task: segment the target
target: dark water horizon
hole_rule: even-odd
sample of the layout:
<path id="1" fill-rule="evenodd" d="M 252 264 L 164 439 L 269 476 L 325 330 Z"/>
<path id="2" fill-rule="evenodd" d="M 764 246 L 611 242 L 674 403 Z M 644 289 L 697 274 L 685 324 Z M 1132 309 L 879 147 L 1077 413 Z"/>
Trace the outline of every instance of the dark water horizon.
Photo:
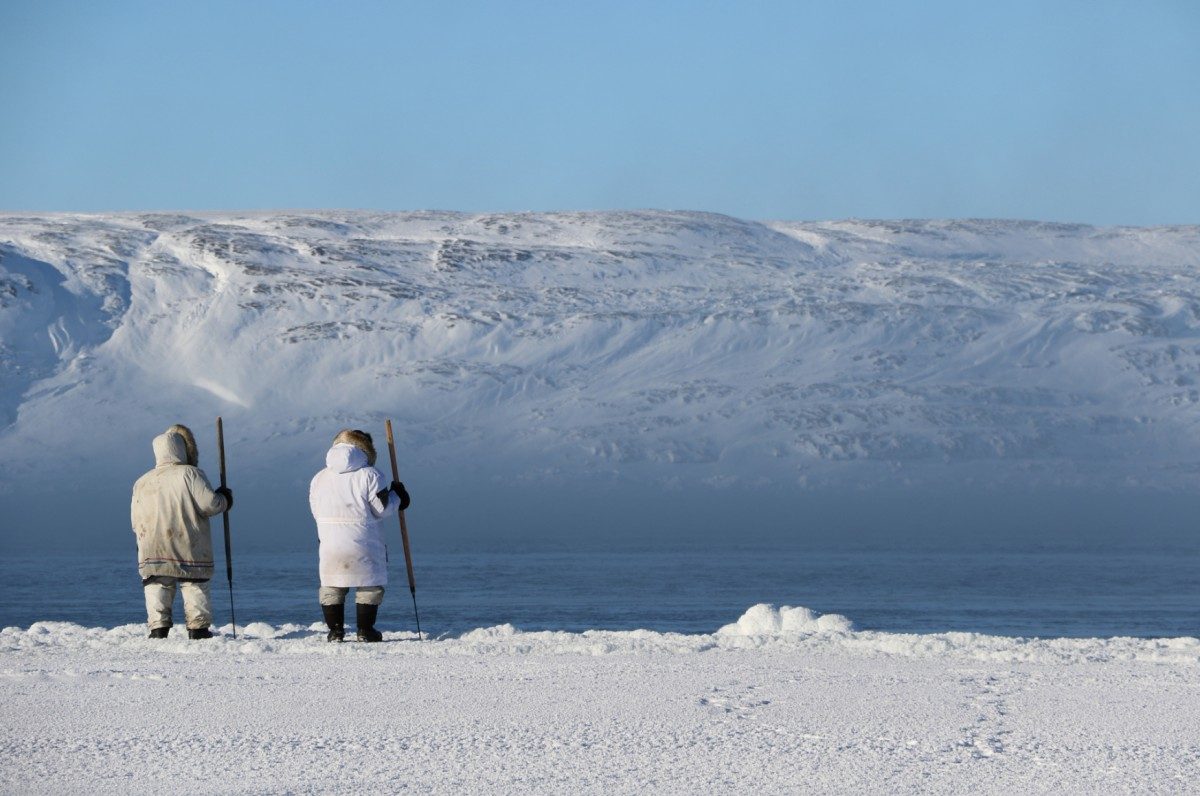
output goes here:
<path id="1" fill-rule="evenodd" d="M 507 623 L 524 630 L 646 629 L 665 632 L 707 633 L 734 621 L 756 602 L 794 605 L 850 617 L 857 629 L 907 633 L 966 632 L 1032 637 L 1200 637 L 1200 552 L 1175 549 L 1151 551 L 904 552 L 863 550 L 843 552 L 765 549 L 712 551 L 441 553 L 413 554 L 422 629 L 436 636 Z M 64 621 L 106 627 L 145 621 L 143 598 L 133 554 L 90 556 L 7 556 L 0 560 L 0 626 L 27 627 L 37 621 Z M 315 553 L 234 553 L 234 592 L 239 623 L 319 623 Z M 402 559 L 393 554 L 388 589 L 378 625 L 385 630 L 412 630 L 413 612 Z M 212 594 L 215 624 L 230 621 L 224 563 L 219 554 Z M 182 608 L 177 597 L 175 623 L 183 624 Z"/>

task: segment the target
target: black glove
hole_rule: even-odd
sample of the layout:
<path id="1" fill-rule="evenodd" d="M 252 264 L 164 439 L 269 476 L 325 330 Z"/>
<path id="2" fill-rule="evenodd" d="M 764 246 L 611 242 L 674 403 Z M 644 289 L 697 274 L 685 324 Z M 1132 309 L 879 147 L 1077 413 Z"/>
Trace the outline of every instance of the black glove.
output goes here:
<path id="1" fill-rule="evenodd" d="M 403 511 L 407 509 L 411 503 L 411 499 L 402 482 L 393 479 L 390 486 L 391 491 L 395 493 L 400 499 L 399 510 Z"/>
<path id="2" fill-rule="evenodd" d="M 216 489 L 215 492 L 225 497 L 227 502 L 226 511 L 231 510 L 233 506 L 234 500 L 232 491 L 227 486 L 221 486 Z"/>

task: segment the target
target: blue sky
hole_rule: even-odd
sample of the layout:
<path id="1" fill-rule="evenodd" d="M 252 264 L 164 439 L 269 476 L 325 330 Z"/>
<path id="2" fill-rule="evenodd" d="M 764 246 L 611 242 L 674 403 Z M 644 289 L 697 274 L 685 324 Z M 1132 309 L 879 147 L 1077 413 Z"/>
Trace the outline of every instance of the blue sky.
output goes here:
<path id="1" fill-rule="evenodd" d="M 0 2 L 0 102 L 0 210 L 244 209 L 337 207 L 484 211 L 632 208 L 701 209 L 760 219 L 819 219 L 853 217 L 1013 217 L 1109 224 L 1200 223 L 1200 2 L 600 2 L 203 2 L 43 2 Z"/>

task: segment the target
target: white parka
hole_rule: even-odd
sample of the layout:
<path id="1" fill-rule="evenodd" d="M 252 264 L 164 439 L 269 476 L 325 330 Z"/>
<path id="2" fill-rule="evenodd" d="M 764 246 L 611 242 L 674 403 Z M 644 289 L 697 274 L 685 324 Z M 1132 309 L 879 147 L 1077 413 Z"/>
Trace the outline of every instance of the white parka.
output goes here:
<path id="1" fill-rule="evenodd" d="M 320 543 L 319 568 L 321 585 L 325 587 L 358 587 L 387 585 L 387 549 L 383 539 L 382 519 L 394 513 L 400 501 L 392 494 L 385 506 L 377 494 L 390 486 L 380 472 L 368 464 L 367 454 L 350 444 L 340 443 L 334 445 L 326 454 L 326 468 L 316 474 L 310 484 L 310 507 L 317 524 Z"/>
<path id="2" fill-rule="evenodd" d="M 157 466 L 142 476 L 134 485 L 131 508 L 131 523 L 138 542 L 140 577 L 166 576 L 195 580 L 209 580 L 213 573 L 213 555 L 209 518 L 226 510 L 228 505 L 224 496 L 214 492 L 203 471 L 188 463 L 188 454 L 184 438 L 179 433 L 167 432 L 155 438 L 152 444 Z"/>

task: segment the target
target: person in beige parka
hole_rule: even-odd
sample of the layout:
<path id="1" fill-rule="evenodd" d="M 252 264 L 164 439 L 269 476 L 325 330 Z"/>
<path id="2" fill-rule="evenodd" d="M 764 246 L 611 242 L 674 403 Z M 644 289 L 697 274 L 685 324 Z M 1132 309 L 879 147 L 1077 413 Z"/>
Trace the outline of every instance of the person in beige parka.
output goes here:
<path id="1" fill-rule="evenodd" d="M 212 620 L 209 589 L 214 564 L 209 518 L 233 507 L 232 491 L 224 487 L 214 490 L 199 467 L 194 435 L 186 426 L 175 425 L 152 441 L 157 466 L 137 480 L 133 489 L 131 519 L 138 546 L 138 565 L 144 588 L 150 638 L 166 638 L 172 625 L 172 605 L 177 587 L 181 590 L 189 638 L 198 639 L 213 637 L 209 627 Z"/>

